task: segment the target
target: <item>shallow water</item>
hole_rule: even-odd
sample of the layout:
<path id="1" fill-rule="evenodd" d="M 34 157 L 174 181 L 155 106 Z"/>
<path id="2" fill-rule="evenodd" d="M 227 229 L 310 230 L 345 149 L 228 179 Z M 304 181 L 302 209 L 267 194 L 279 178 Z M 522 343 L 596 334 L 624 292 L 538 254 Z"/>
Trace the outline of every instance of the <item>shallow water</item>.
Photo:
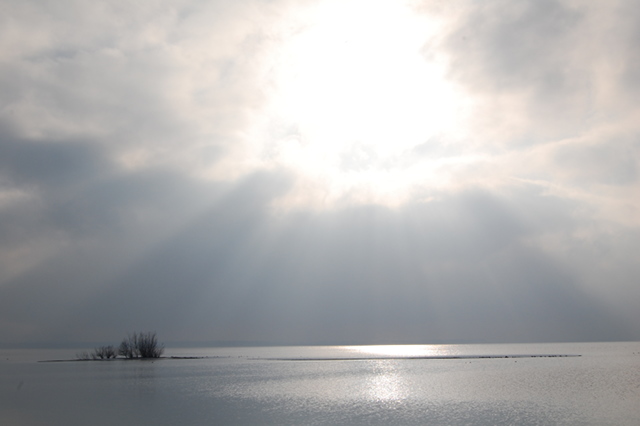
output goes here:
<path id="1" fill-rule="evenodd" d="M 211 424 L 335 425 L 440 424 L 459 425 L 531 424 L 638 425 L 640 421 L 640 343 L 573 343 L 569 344 L 393 346 L 360 347 L 284 347 L 168 349 L 166 356 L 200 356 L 204 359 L 123 360 L 94 362 L 36 362 L 45 359 L 73 359 L 76 351 L 0 350 L 0 424 L 50 425 Z M 467 358 L 488 355 L 581 355 L 577 357 Z M 464 356 L 460 359 L 416 359 L 416 357 Z"/>

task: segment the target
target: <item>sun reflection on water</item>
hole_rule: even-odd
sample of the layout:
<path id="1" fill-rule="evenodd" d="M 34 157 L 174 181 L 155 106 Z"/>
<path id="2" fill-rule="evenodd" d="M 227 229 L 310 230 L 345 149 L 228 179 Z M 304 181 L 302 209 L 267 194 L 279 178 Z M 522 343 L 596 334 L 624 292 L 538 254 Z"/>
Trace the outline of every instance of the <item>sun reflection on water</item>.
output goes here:
<path id="1" fill-rule="evenodd" d="M 454 346 L 448 345 L 365 345 L 361 346 L 349 346 L 344 348 L 355 355 L 364 357 L 381 358 L 389 357 L 394 358 L 428 357 L 451 356 L 459 354 Z"/>
<path id="2" fill-rule="evenodd" d="M 377 401 L 397 401 L 406 398 L 408 395 L 407 385 L 400 374 L 396 371 L 397 367 L 395 361 L 385 360 L 375 361 L 374 373 L 367 383 L 367 393 L 370 398 Z"/>

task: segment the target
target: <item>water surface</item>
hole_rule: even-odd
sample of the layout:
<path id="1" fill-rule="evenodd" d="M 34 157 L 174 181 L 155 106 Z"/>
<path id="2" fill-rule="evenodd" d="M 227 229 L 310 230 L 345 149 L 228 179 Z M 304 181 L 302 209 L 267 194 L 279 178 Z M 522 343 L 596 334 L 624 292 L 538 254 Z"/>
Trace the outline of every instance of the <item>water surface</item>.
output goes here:
<path id="1" fill-rule="evenodd" d="M 36 362 L 45 359 L 73 359 L 76 351 L 0 350 L 0 424 L 53 425 L 208 424 L 238 425 L 257 424 L 288 425 L 403 425 L 443 424 L 486 425 L 503 424 L 640 425 L 640 343 L 573 343 L 569 344 L 486 345 L 440 345 L 217 348 L 167 349 L 167 356 L 204 357 L 199 359 L 125 360 L 90 362 Z M 581 355 L 568 357 L 532 357 L 528 355 Z M 508 358 L 483 358 L 487 356 L 516 356 L 526 357 Z M 461 357 L 457 359 L 441 359 L 437 357 Z"/>

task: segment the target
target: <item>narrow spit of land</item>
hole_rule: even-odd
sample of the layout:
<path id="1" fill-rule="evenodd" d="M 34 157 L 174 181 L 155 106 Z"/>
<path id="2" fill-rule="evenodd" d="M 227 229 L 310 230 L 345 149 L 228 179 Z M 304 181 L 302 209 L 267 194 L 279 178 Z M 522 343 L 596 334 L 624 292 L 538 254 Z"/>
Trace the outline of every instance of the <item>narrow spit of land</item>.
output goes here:
<path id="1" fill-rule="evenodd" d="M 129 362 L 142 361 L 151 362 L 159 360 L 176 359 L 181 359 L 185 360 L 217 358 L 229 358 L 227 357 L 215 356 L 211 357 L 197 356 L 171 356 L 169 357 L 145 358 L 122 358 L 100 359 L 74 359 L 52 360 L 43 360 L 37 361 L 43 363 L 66 362 L 110 362 L 125 361 Z"/>
<path id="2" fill-rule="evenodd" d="M 484 359 L 517 358 L 545 358 L 568 357 L 579 357 L 582 355 L 576 354 L 516 354 L 514 355 L 457 355 L 435 356 L 398 356 L 362 357 L 336 357 L 314 358 L 310 357 L 304 358 L 266 358 L 270 360 L 283 361 L 356 361 L 379 360 L 436 360 L 459 359 Z"/>
<path id="3" fill-rule="evenodd" d="M 511 355 L 457 355 L 435 356 L 391 356 L 361 357 L 318 357 L 288 358 L 284 357 L 276 358 L 246 358 L 253 360 L 282 361 L 364 361 L 387 360 L 431 360 L 480 359 L 500 359 L 523 358 L 552 358 L 575 357 L 582 356 L 578 354 L 513 354 Z M 131 361 L 181 360 L 208 359 L 230 358 L 230 356 L 173 356 L 169 357 L 147 358 L 138 358 L 130 359 L 126 358 L 104 359 L 77 359 L 55 360 L 42 360 L 37 362 L 53 363 L 54 362 L 106 362 Z"/>

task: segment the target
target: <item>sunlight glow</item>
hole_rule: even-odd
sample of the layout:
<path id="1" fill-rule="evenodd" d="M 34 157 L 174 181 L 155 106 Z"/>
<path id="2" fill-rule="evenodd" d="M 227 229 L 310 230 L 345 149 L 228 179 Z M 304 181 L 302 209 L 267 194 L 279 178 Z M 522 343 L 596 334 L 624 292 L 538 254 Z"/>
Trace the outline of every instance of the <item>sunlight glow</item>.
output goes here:
<path id="1" fill-rule="evenodd" d="M 360 346 L 354 346 L 347 347 L 345 348 L 357 354 L 363 356 L 395 358 L 427 357 L 448 356 L 457 355 L 451 351 L 452 347 L 448 345 L 364 345 Z"/>
<path id="2" fill-rule="evenodd" d="M 447 160 L 437 156 L 418 156 L 415 149 L 435 143 L 441 133 L 453 133 L 463 102 L 455 88 L 445 80 L 443 66 L 436 61 L 428 61 L 423 52 L 425 44 L 437 32 L 438 23 L 416 13 L 401 1 L 394 0 L 370 2 L 362 0 L 322 1 L 312 10 L 302 26 L 288 37 L 274 67 L 275 85 L 271 97 L 268 130 L 262 128 L 256 132 L 256 139 L 263 138 L 261 156 L 267 161 L 283 165 L 324 188 L 325 196 L 334 197 L 344 196 L 370 198 L 395 196 L 417 182 L 442 184 L 447 177 L 439 171 Z"/>

